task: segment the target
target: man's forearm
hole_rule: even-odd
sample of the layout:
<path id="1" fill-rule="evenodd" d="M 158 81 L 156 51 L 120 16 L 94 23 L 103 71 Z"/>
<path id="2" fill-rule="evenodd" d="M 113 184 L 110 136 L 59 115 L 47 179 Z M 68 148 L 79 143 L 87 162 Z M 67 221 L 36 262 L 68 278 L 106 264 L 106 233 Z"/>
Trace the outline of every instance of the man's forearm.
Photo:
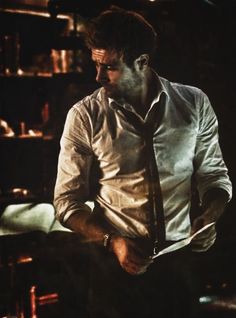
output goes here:
<path id="1" fill-rule="evenodd" d="M 208 191 L 205 194 L 202 201 L 202 205 L 203 213 L 207 213 L 211 215 L 212 217 L 212 221 L 217 221 L 224 211 L 226 206 L 229 199 L 229 195 L 224 189 L 218 188 L 213 188 Z"/>
<path id="2" fill-rule="evenodd" d="M 104 244 L 103 243 L 104 236 L 108 231 L 108 230 L 105 226 L 89 213 L 80 211 L 80 213 L 76 214 L 76 213 L 71 215 L 67 221 L 66 226 L 74 232 L 79 234 L 84 237 L 85 241 L 87 242 L 96 243 L 100 245 Z"/>
<path id="3" fill-rule="evenodd" d="M 202 202 L 202 211 L 201 215 L 194 219 L 192 226 L 191 233 L 192 234 L 196 232 L 204 226 L 213 222 L 216 223 L 224 211 L 229 198 L 229 194 L 223 189 L 218 188 L 214 188 L 205 193 Z M 204 231 L 199 235 L 195 237 L 191 244 L 194 251 L 202 252 L 207 250 L 214 244 L 216 237 L 216 230 L 214 226 Z"/>

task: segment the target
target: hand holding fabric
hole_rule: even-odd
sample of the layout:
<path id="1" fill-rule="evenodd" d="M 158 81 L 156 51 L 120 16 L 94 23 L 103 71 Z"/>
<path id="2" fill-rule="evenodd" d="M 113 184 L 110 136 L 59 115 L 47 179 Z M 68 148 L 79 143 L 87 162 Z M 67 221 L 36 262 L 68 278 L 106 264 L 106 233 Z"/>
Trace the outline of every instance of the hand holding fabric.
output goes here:
<path id="1" fill-rule="evenodd" d="M 202 214 L 193 221 L 191 232 L 191 235 L 198 231 L 199 229 L 208 224 L 214 222 L 216 223 L 224 211 L 226 204 L 228 200 L 228 196 L 227 192 L 222 189 L 218 188 L 218 189 L 215 188 L 210 190 L 204 195 L 202 205 L 202 210 L 203 210 Z M 191 244 L 193 251 L 202 252 L 208 250 L 214 243 L 216 239 L 216 229 L 215 224 L 202 232 L 194 238 Z"/>
<path id="2" fill-rule="evenodd" d="M 214 243 L 216 239 L 216 229 L 215 224 L 214 224 L 194 237 L 191 243 L 192 250 L 196 252 L 203 252 L 208 250 Z M 192 235 L 206 225 L 209 224 L 215 221 L 207 214 L 209 213 L 204 213 L 204 214 L 194 220 L 191 231 L 191 235 Z"/>

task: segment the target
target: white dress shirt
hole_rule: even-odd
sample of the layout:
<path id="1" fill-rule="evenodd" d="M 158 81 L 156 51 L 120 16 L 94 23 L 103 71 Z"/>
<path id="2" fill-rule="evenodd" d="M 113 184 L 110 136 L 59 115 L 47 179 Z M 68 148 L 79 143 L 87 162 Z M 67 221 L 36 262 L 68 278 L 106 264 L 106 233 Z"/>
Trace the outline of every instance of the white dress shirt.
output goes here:
<path id="1" fill-rule="evenodd" d="M 158 232 L 158 216 L 152 211 L 154 206 L 150 204 L 150 182 L 156 182 L 160 185 L 161 193 L 160 204 L 156 198 L 157 204 L 163 205 L 166 239 L 174 241 L 186 238 L 190 232 L 191 181 L 193 174 L 196 181 L 200 197 L 208 190 L 212 188 L 221 188 L 226 190 L 231 198 L 231 183 L 229 179 L 218 141 L 218 125 L 216 116 L 207 96 L 200 89 L 193 87 L 170 82 L 163 78 L 157 76 L 156 80 L 160 82 L 161 88 L 144 119 L 140 117 L 130 105 L 119 105 L 113 100 L 107 97 L 102 87 L 76 104 L 69 110 L 61 140 L 61 149 L 59 157 L 57 179 L 55 189 L 54 202 L 57 217 L 64 225 L 70 216 L 81 211 L 92 212 L 86 201 L 94 201 L 96 207 L 93 212 L 98 213 L 110 224 L 111 230 L 130 237 L 150 237 L 153 230 Z M 142 127 L 149 123 L 154 123 L 154 132 L 152 138 L 152 143 L 155 156 L 154 160 L 158 170 L 159 180 L 150 180 L 148 172 L 148 166 L 150 159 L 147 153 L 146 141 L 139 129 L 128 120 L 121 107 L 134 114 Z M 151 196 L 158 195 L 154 191 Z"/>

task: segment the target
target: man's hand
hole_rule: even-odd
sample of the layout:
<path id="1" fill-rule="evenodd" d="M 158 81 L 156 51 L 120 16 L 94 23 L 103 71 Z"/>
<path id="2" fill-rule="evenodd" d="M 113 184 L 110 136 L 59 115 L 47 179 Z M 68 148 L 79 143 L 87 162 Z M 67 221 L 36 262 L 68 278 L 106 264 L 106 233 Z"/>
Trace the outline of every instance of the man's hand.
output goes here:
<path id="1" fill-rule="evenodd" d="M 138 275 L 144 273 L 148 267 L 153 261 L 150 256 L 149 249 L 144 242 L 141 243 L 139 239 L 134 239 L 126 238 L 119 236 L 113 236 L 110 243 L 110 247 L 116 256 L 122 268 L 127 272 L 132 275 Z"/>
<path id="2" fill-rule="evenodd" d="M 203 252 L 209 249 L 214 243 L 216 239 L 216 230 L 215 225 L 213 225 L 208 228 L 202 232 L 197 235 L 196 236 L 192 241 L 191 244 L 192 250 L 198 252 Z M 192 235 L 206 225 L 210 223 L 216 221 L 211 219 L 213 218 L 207 213 L 207 212 L 202 215 L 194 220 L 191 231 L 191 235 Z"/>
<path id="3" fill-rule="evenodd" d="M 215 188 L 210 190 L 205 194 L 203 198 L 202 207 L 203 213 L 193 221 L 191 232 L 191 236 L 193 234 L 206 225 L 213 222 L 217 222 L 220 217 L 224 211 L 226 204 L 228 200 L 228 193 L 222 189 Z M 208 250 L 214 243 L 216 239 L 216 230 L 214 225 L 205 230 L 195 237 L 191 243 L 193 251 L 202 252 Z"/>

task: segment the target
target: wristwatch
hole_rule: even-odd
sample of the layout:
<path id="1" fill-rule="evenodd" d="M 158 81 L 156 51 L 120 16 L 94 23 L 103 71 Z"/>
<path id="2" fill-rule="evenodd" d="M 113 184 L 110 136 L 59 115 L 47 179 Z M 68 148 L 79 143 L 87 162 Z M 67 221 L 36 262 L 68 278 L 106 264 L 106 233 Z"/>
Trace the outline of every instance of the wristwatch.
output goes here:
<path id="1" fill-rule="evenodd" d="M 109 249 L 109 247 L 112 235 L 111 233 L 106 233 L 103 237 L 103 246 L 107 249 Z"/>

